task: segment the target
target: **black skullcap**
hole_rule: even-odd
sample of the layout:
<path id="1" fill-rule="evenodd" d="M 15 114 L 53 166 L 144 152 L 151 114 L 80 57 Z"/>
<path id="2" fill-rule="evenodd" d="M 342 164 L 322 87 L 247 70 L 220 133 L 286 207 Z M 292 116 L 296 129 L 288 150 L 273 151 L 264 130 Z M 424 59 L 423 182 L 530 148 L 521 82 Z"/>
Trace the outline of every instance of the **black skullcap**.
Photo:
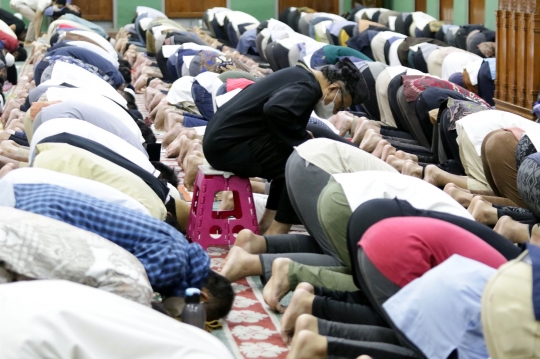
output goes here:
<path id="1" fill-rule="evenodd" d="M 364 77 L 354 63 L 349 58 L 345 58 L 333 65 L 334 69 L 330 70 L 331 75 L 330 77 L 323 71 L 330 82 L 340 81 L 344 83 L 347 91 L 352 98 L 352 105 L 358 105 L 363 103 L 369 99 L 369 91 Z"/>

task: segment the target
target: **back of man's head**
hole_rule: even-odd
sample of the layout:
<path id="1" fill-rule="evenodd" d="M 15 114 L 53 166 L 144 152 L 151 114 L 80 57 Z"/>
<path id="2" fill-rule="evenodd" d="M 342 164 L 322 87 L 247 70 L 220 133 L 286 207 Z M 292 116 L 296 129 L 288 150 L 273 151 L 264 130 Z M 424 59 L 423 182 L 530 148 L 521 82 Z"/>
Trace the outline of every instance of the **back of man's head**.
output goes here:
<path id="1" fill-rule="evenodd" d="M 203 303 L 206 311 L 207 321 L 217 320 L 227 316 L 231 309 L 234 301 L 234 292 L 231 284 L 229 280 L 214 271 L 210 270 L 207 282 L 203 288 L 209 293 L 209 300 Z"/>

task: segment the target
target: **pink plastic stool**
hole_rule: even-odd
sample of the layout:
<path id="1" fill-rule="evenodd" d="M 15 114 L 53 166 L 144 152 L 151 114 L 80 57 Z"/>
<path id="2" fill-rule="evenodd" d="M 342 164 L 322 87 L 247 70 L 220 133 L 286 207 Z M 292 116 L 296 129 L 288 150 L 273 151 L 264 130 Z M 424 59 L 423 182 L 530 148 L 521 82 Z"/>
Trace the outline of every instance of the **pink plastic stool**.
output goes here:
<path id="1" fill-rule="evenodd" d="M 242 229 L 249 229 L 258 235 L 258 224 L 252 191 L 251 185 L 248 178 L 241 178 L 230 172 L 217 171 L 208 165 L 200 165 L 195 183 L 187 233 L 187 237 L 198 243 L 205 249 L 211 245 L 230 245 L 234 244 L 236 236 Z M 222 191 L 233 191 L 234 209 L 229 211 L 213 211 L 215 194 Z"/>

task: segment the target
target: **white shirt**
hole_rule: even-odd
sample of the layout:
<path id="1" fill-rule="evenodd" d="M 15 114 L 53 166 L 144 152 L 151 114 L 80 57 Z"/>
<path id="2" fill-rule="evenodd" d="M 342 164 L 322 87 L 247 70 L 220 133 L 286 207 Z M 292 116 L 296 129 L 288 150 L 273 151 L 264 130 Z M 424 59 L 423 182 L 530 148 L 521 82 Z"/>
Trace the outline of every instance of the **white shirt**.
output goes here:
<path id="1" fill-rule="evenodd" d="M 113 56 L 102 48 L 92 43 L 84 41 L 68 41 L 67 44 L 71 46 L 74 46 L 87 49 L 99 55 L 108 61 L 112 64 L 117 68 L 119 68 L 119 65 L 118 58 Z"/>
<path id="2" fill-rule="evenodd" d="M 469 75 L 470 79 L 472 85 L 475 86 L 478 84 L 478 77 L 479 71 L 484 62 L 484 59 L 480 59 L 475 61 L 468 64 L 465 68 L 467 71 Z"/>
<path id="3" fill-rule="evenodd" d="M 484 138 L 493 131 L 505 128 L 518 127 L 526 132 L 536 148 L 540 148 L 540 136 L 534 135 L 540 132 L 540 124 L 514 114 L 508 112 L 495 110 L 488 110 L 475 113 L 467 116 L 456 122 L 456 128 L 459 138 L 465 130 L 468 137 L 474 146 L 479 156 L 481 155 L 481 148 Z"/>
<path id="4" fill-rule="evenodd" d="M 78 35 L 83 36 L 91 40 L 96 43 L 103 48 L 110 54 L 114 57 L 118 57 L 118 53 L 117 52 L 109 41 L 108 41 L 100 35 L 92 31 L 73 30 L 72 33 Z"/>
<path id="5" fill-rule="evenodd" d="M 456 201 L 443 191 L 432 185 L 420 179 L 388 171 L 364 171 L 360 172 L 336 174 L 332 176 L 335 181 L 341 184 L 345 195 L 353 212 L 362 204 L 372 199 L 382 199 L 380 198 L 392 199 L 396 198 L 407 201 L 414 207 L 421 210 L 429 210 L 447 213 L 469 219 L 474 220 L 470 213 Z"/>
<path id="6" fill-rule="evenodd" d="M 131 116 L 127 112 L 105 95 L 96 90 L 96 88 L 69 88 L 51 87 L 46 92 L 46 94 L 48 101 L 63 101 L 72 100 L 89 104 L 94 106 L 98 106 L 112 115 L 110 116 L 119 120 L 127 126 L 143 144 L 144 139 L 139 128 Z M 69 82 L 67 82 L 74 85 L 76 84 Z M 79 84 L 85 86 L 87 84 Z"/>
<path id="7" fill-rule="evenodd" d="M 378 33 L 371 42 L 371 47 L 374 58 L 374 60 L 379 62 L 386 63 L 384 51 L 386 41 L 393 37 L 399 37 L 404 39 L 407 37 L 401 34 L 389 31 L 384 31 Z"/>
<path id="8" fill-rule="evenodd" d="M 84 88 L 103 95 L 111 99 L 126 108 L 128 102 L 109 84 L 101 78 L 78 66 L 73 64 L 62 62 L 56 62 L 53 68 L 51 76 L 51 80 L 54 80 L 66 82 L 80 88 Z"/>
<path id="9" fill-rule="evenodd" d="M 64 132 L 86 138 L 99 143 L 121 156 L 132 162 L 147 171 L 153 174 L 155 169 L 143 153 L 121 138 L 113 134 L 87 122 L 83 121 L 66 118 L 60 118 L 47 121 L 40 125 L 34 134 L 30 146 L 30 150 L 29 163 L 32 163 L 36 155 L 36 146 L 44 139 Z"/>
<path id="10" fill-rule="evenodd" d="M 15 39 L 17 39 L 17 35 L 14 32 L 9 26 L 8 24 L 3 21 L 0 20 L 0 31 L 1 31 L 14 38 Z"/>
<path id="11" fill-rule="evenodd" d="M 11 207 L 15 207 L 15 199 L 13 196 L 12 186 L 18 184 L 47 184 L 56 185 L 94 197 L 107 202 L 117 204 L 130 209 L 149 215 L 148 211 L 142 204 L 131 197 L 112 187 L 99 182 L 58 172 L 40 168 L 26 167 L 11 171 L 0 180 L 0 192 L 4 194 L 0 200 L 3 206 Z"/>
<path id="12" fill-rule="evenodd" d="M 175 320 L 152 309 L 105 291 L 66 281 L 50 280 L 35 280 L 0 285 L 0 348 L 2 348 L 2 359 L 40 359 L 44 358 L 67 359 L 102 359 L 106 358 L 123 359 L 234 359 L 233 355 L 218 339 L 205 331 Z"/>
<path id="13" fill-rule="evenodd" d="M 146 13 L 149 18 L 151 18 L 155 19 L 160 18 L 167 19 L 168 17 L 163 13 L 153 8 L 142 6 L 137 6 L 136 11 L 137 14 L 140 15 Z"/>
<path id="14" fill-rule="evenodd" d="M 462 73 L 466 66 L 470 63 L 482 59 L 481 57 L 475 54 L 468 52 L 464 52 L 461 51 L 448 54 L 445 58 L 442 65 L 442 79 L 447 80 L 451 77 L 450 76 L 456 73 Z"/>
<path id="15" fill-rule="evenodd" d="M 189 76 L 184 76 L 174 82 L 172 86 L 167 95 L 167 102 L 174 105 L 178 103 L 187 101 L 194 102 L 191 92 L 192 85 L 196 78 Z"/>
<path id="16" fill-rule="evenodd" d="M 43 12 L 44 10 L 50 6 L 51 6 L 52 2 L 51 0 L 11 0 L 10 5 L 15 6 L 25 5 L 31 8 L 31 9 L 35 11 L 39 10 Z"/>

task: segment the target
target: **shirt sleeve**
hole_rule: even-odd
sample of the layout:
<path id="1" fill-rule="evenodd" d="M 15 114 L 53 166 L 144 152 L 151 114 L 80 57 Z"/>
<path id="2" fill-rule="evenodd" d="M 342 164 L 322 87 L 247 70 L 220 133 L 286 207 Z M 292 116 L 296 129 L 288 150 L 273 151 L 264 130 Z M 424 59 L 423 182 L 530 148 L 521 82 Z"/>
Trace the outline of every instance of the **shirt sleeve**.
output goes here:
<path id="1" fill-rule="evenodd" d="M 273 94 L 266 103 L 263 108 L 265 118 L 272 132 L 279 138 L 291 147 L 297 146 L 311 138 L 305 128 L 305 124 L 301 117 L 311 112 L 318 99 L 316 90 L 313 85 L 306 82 L 300 82 L 295 84 L 284 86 Z"/>

